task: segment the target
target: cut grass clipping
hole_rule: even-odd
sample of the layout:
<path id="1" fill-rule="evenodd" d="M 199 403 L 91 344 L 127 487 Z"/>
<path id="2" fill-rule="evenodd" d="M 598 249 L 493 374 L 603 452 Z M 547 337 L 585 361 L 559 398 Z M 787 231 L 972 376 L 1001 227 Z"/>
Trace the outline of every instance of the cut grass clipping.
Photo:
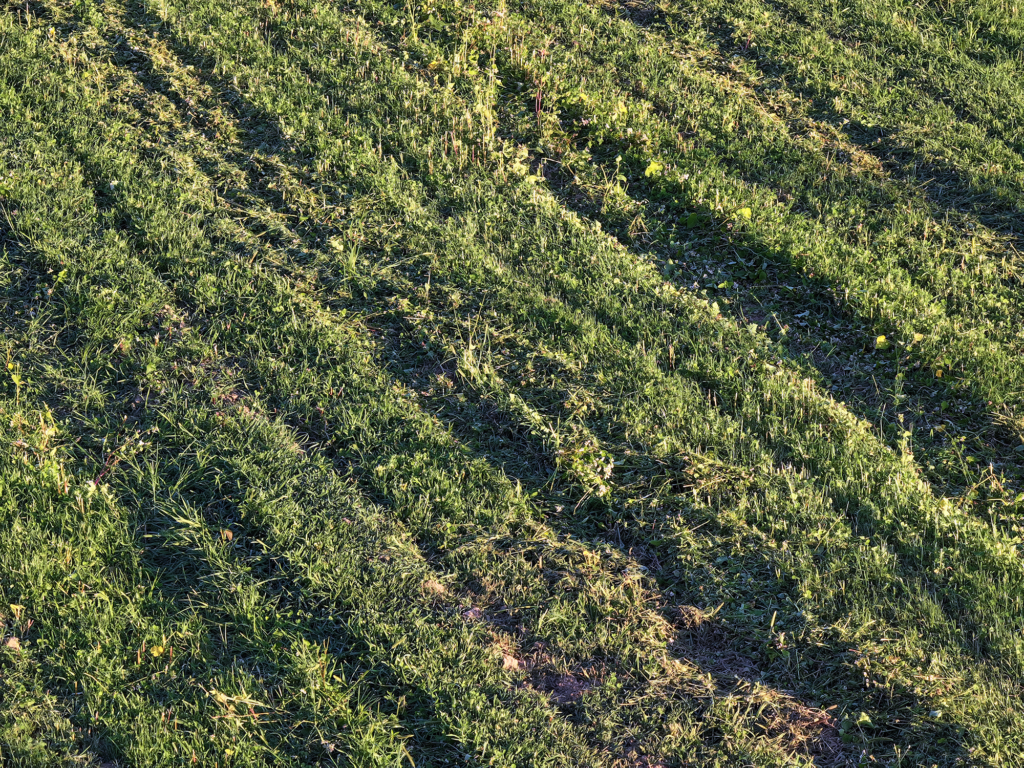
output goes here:
<path id="1" fill-rule="evenodd" d="M 15 766 L 645 766 L 1021 766 L 1024 759 L 1024 21 L 1020 3 L 718 2 L 263 0 L 34 0 L 4 3 L 0 35 L 0 764 Z"/>

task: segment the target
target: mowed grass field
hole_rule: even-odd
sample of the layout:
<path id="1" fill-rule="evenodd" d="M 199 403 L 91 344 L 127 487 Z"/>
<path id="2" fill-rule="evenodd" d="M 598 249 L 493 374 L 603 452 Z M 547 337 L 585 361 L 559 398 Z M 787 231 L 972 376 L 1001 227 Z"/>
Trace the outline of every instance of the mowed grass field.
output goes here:
<path id="1" fill-rule="evenodd" d="M 678 766 L 1024 766 L 1024 6 L 1017 0 L 520 0 L 18 0 L 0 12 L 0 763 L 4 766 Z"/>

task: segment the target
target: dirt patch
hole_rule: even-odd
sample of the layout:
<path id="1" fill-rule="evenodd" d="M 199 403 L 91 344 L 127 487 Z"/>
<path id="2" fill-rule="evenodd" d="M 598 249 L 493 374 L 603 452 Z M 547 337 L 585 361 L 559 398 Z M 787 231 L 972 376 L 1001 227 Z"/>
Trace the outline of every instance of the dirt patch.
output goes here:
<path id="1" fill-rule="evenodd" d="M 594 686 L 594 682 L 571 674 L 549 674 L 540 677 L 535 683 L 533 687 L 549 695 L 557 705 L 563 706 L 575 703 L 588 691 Z"/>
<path id="2" fill-rule="evenodd" d="M 664 20 L 665 16 L 653 3 L 642 0 L 618 0 L 614 2 L 606 3 L 606 6 L 617 11 L 618 15 L 626 18 L 634 24 L 640 27 L 647 27 Z"/>
<path id="3" fill-rule="evenodd" d="M 506 652 L 502 652 L 502 665 L 504 670 L 511 671 L 518 671 L 523 668 L 524 663 L 513 654 Z"/>
<path id="4" fill-rule="evenodd" d="M 465 619 L 469 621 L 483 621 L 488 622 L 489 634 L 493 642 L 491 650 L 504 671 L 517 672 L 532 670 L 537 664 L 537 653 L 525 653 L 513 635 L 496 629 L 489 621 L 490 616 L 480 610 L 478 619 Z M 472 611 L 477 609 L 471 609 L 463 613 L 463 618 Z M 517 687 L 523 684 L 520 678 Z"/>
<path id="5" fill-rule="evenodd" d="M 847 758 L 835 718 L 828 711 L 809 706 L 784 693 L 773 689 L 757 686 L 757 690 L 750 693 L 750 705 L 758 707 L 759 714 L 754 726 L 767 737 L 777 741 L 782 748 L 791 753 L 799 753 L 815 757 L 817 765 L 824 766 L 845 764 Z"/>
<path id="6" fill-rule="evenodd" d="M 624 752 L 621 758 L 615 761 L 614 765 L 620 768 L 660 768 L 668 768 L 669 763 L 662 759 L 651 755 L 645 754 L 641 751 L 642 747 L 636 739 L 628 739 L 624 746 Z"/>
<path id="7" fill-rule="evenodd" d="M 526 635 L 526 627 L 520 610 L 506 606 L 501 603 L 487 605 L 490 594 L 489 590 L 470 591 L 472 606 L 462 612 L 462 617 L 467 621 L 481 621 L 486 623 L 495 639 L 500 642 L 510 641 L 516 643 L 521 643 Z M 484 608 L 477 607 L 484 604 Z"/>
<path id="8" fill-rule="evenodd" d="M 528 686 L 549 696 L 556 705 L 562 707 L 574 704 L 585 694 L 600 683 L 604 676 L 604 667 L 593 659 L 578 663 L 567 669 L 557 669 L 559 665 L 553 662 L 543 643 L 538 643 L 531 649 L 531 653 L 525 662 L 525 667 L 531 670 Z"/>
<path id="9" fill-rule="evenodd" d="M 674 624 L 675 628 L 685 631 L 697 630 L 713 617 L 698 607 L 689 605 L 681 605 L 678 609 Z"/>
<path id="10" fill-rule="evenodd" d="M 740 679 L 746 681 L 756 680 L 761 676 L 759 668 L 750 657 L 735 650 L 737 639 L 732 632 L 714 620 L 710 614 L 694 606 L 680 606 L 674 623 L 677 633 L 669 648 L 671 652 L 688 660 L 720 681 Z"/>
<path id="11" fill-rule="evenodd" d="M 677 633 L 669 649 L 674 653 L 686 659 L 714 678 L 719 694 L 730 698 L 754 717 L 753 727 L 788 753 L 814 757 L 816 764 L 823 767 L 844 764 L 849 756 L 844 750 L 835 718 L 826 710 L 806 705 L 790 693 L 760 683 L 761 671 L 753 659 L 742 651 L 743 641 L 732 631 L 717 621 L 712 613 L 693 606 L 680 606 L 673 623 Z"/>
<path id="12" fill-rule="evenodd" d="M 433 596 L 439 596 L 444 594 L 448 590 L 439 582 L 432 579 L 427 579 L 421 585 L 421 589 L 425 594 Z"/>

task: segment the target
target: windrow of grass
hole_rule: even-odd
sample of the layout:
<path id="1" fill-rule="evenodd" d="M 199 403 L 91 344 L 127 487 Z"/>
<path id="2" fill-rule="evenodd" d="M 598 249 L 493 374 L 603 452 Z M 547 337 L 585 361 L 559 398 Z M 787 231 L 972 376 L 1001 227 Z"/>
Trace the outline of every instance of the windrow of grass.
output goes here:
<path id="1" fill-rule="evenodd" d="M 978 7 L 954 9 L 907 3 L 877 3 L 870 0 L 845 6 L 800 2 L 750 5 L 740 11 L 715 3 L 671 7 L 663 17 L 673 32 L 704 28 L 725 54 L 751 60 L 769 84 L 787 84 L 805 98 L 820 117 L 844 125 L 844 130 L 857 144 L 878 144 L 895 156 L 909 155 L 926 174 L 935 174 L 941 196 L 936 201 L 983 212 L 1011 214 L 1020 201 L 1020 125 L 1022 104 L 1019 79 L 1022 62 L 1018 45 L 985 45 L 978 34 L 993 40 L 1000 30 L 1019 35 L 1021 10 L 1011 4 L 1002 9 Z M 952 14 L 988 16 L 987 23 L 965 19 L 950 23 Z M 913 162 L 896 166 L 913 170 Z"/>
<path id="2" fill-rule="evenodd" d="M 896 450 L 816 385 L 782 345 L 664 277 L 651 252 L 604 234 L 615 219 L 582 205 L 566 211 L 567 195 L 530 171 L 525 127 L 497 122 L 497 81 L 449 87 L 409 66 L 381 8 L 379 32 L 353 12 L 322 4 L 170 4 L 44 7 L 43 24 L 6 19 L 4 206 L 8 213 L 5 351 L 17 376 L 4 407 L 12 432 L 6 549 L 11 632 L 25 642 L 5 660 L 10 695 L 25 715 L 4 722 L 11 759 L 41 763 L 52 748 L 151 765 L 189 756 L 231 764 L 262 762 L 580 764 L 845 762 L 863 754 L 890 761 L 1010 763 L 1020 748 L 1021 568 L 1013 515 L 935 496 L 906 444 Z M 97 600 L 92 583 L 110 583 L 111 612 L 76 622 L 83 609 L 48 597 L 77 580 L 82 600 Z M 126 658 L 142 665 L 145 642 L 155 671 L 132 676 Z M 73 553 L 63 570 L 45 560 L 49 548 Z"/>

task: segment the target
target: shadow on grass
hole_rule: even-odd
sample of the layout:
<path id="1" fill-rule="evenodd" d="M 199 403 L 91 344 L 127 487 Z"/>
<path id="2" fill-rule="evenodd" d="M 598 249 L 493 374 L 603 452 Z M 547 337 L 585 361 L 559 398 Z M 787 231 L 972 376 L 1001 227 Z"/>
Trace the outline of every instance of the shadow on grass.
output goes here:
<path id="1" fill-rule="evenodd" d="M 853 144 L 877 157 L 888 174 L 908 187 L 921 190 L 933 209 L 933 220 L 940 221 L 943 214 L 954 213 L 969 221 L 973 219 L 992 230 L 1005 236 L 1019 249 L 1024 249 L 1024 191 L 1014 186 L 984 185 L 970 179 L 949 160 L 936 158 L 900 142 L 901 129 L 876 126 L 868 127 L 856 121 L 849 121 L 840 129 Z M 840 124 L 844 119 L 820 100 L 814 103 L 815 117 Z M 1024 280 L 1024 276 L 1018 274 L 1018 282 Z"/>
<path id="2" fill-rule="evenodd" d="M 439 761 L 461 762 L 464 755 L 437 714 L 434 696 L 405 682 L 380 659 L 380 653 L 349 619 L 358 607 L 308 590 L 307 565 L 272 547 L 273 533 L 243 510 L 254 484 L 237 466 L 248 461 L 250 456 L 203 448 L 193 452 L 188 445 L 164 445 L 160 481 L 177 489 L 157 507 L 144 501 L 146 478 L 139 478 L 140 488 L 126 487 L 148 529 L 147 540 L 158 544 L 147 548 L 144 561 L 154 571 L 167 598 L 178 603 L 220 605 L 224 602 L 218 569 L 196 550 L 175 545 L 176 529 L 167 513 L 177 502 L 200 511 L 205 529 L 199 534 L 216 539 L 224 528 L 233 531 L 233 540 L 225 544 L 240 573 L 258 588 L 265 608 L 263 616 L 240 615 L 208 618 L 210 651 L 205 674 L 233 668 L 241 657 L 267 689 L 288 686 L 287 671 L 272 659 L 280 656 L 279 637 L 295 648 L 305 643 L 323 648 L 334 659 L 344 679 L 353 683 L 358 703 L 351 713 L 370 706 L 376 715 L 391 718 L 409 735 L 405 746 L 418 764 Z M 263 731 L 272 743 L 309 758 L 324 759 L 322 738 L 313 701 L 276 719 L 276 731 Z M 294 476 L 275 477 L 283 468 L 262 465 L 260 483 L 290 490 L 303 510 L 323 506 L 317 472 L 307 472 L 299 482 Z M 358 511 L 341 509 L 331 518 L 355 538 L 363 535 Z M 353 543 L 354 550 L 365 545 L 370 558 L 386 559 L 384 541 L 367 539 Z M 213 627 L 229 626 L 224 638 L 213 635 Z M 335 714 L 344 721 L 344 711 Z"/>
<path id="3" fill-rule="evenodd" d="M 673 207 L 671 197 L 652 188 L 644 177 L 642 160 L 628 161 L 629 145 L 591 145 L 584 129 L 573 140 L 587 144 L 595 160 L 612 175 L 621 170 L 628 174 L 634 210 L 641 210 L 646 200 L 669 207 L 664 219 L 697 213 L 705 223 L 704 232 L 666 231 L 655 221 L 650 239 L 632 237 L 628 220 L 616 220 L 571 187 L 571 179 L 548 173 L 549 186 L 564 206 L 603 224 L 605 229 L 662 265 L 666 278 L 731 304 L 722 311 L 759 323 L 771 337 L 788 342 L 791 357 L 801 362 L 852 411 L 877 424 L 891 448 L 902 450 L 906 429 L 911 430 L 914 450 L 923 455 L 921 464 L 931 482 L 952 496 L 978 492 L 979 468 L 992 463 L 1001 483 L 1012 487 L 1024 480 L 1024 464 L 1013 450 L 1019 438 L 993 410 L 968 375 L 965 390 L 935 376 L 936 368 L 948 368 L 948 363 L 874 349 L 877 334 L 893 335 L 900 329 L 884 327 L 853 310 L 839 296 L 842 288 L 807 275 L 802 265 L 742 232 L 727 232 L 725 225 L 713 226 L 714 212 L 686 200 Z M 813 219 L 818 213 L 806 182 L 829 174 L 825 160 L 796 146 L 763 147 L 741 138 L 720 137 L 711 145 L 746 182 L 767 186 L 797 197 L 796 210 Z M 824 192 L 824 202 L 840 202 L 848 197 L 868 203 L 870 228 L 882 232 L 892 224 L 890 212 L 898 208 L 906 187 L 918 179 L 904 178 L 900 189 L 861 175 L 832 178 Z M 931 216 L 936 223 L 957 207 L 964 217 L 977 206 L 966 199 L 958 203 L 947 200 L 947 209 L 933 201 Z M 531 145 L 538 137 L 507 132 L 509 140 Z M 626 166 L 612 170 L 612 158 L 627 157 Z M 1004 223 L 1015 215 L 1011 207 L 997 216 Z M 1015 278 L 1002 275 L 1005 289 L 1015 288 Z M 982 486 L 981 493 L 995 492 L 996 483 Z M 1018 229 L 1002 227 L 1003 234 L 1014 236 Z M 670 237 L 681 237 L 685 242 L 669 244 Z M 1015 315 L 1004 315 L 1012 326 Z"/>
<path id="4" fill-rule="evenodd" d="M 809 116 L 839 128 L 852 144 L 877 158 L 889 174 L 909 190 L 925 188 L 924 195 L 933 208 L 932 219 L 939 223 L 947 213 L 975 217 L 985 225 L 1013 239 L 1020 247 L 1024 247 L 1024 189 L 996 184 L 983 185 L 968 178 L 948 160 L 938 160 L 912 147 L 899 142 L 901 131 L 898 127 L 881 125 L 868 127 L 837 111 L 833 103 L 833 93 L 813 92 Z M 765 98 L 780 76 L 799 81 L 799 75 L 793 65 L 764 60 L 753 47 L 736 44 L 734 26 L 719 18 L 707 31 L 724 59 L 737 56 L 751 62 L 762 75 L 762 83 L 751 87 Z M 1024 149 L 1024 143 L 975 121 L 965 121 L 970 125 L 987 132 L 991 139 L 1003 143 L 1019 157 Z M 940 103 L 948 102 L 948 95 L 925 82 L 919 83 L 923 91 Z M 760 174 L 752 175 L 739 164 L 735 170 L 753 180 L 771 183 L 771 179 Z M 795 21 L 802 26 L 813 26 L 799 15 Z"/>
<path id="5" fill-rule="evenodd" d="M 781 353 L 815 378 L 821 386 L 859 416 L 877 424 L 888 445 L 898 452 L 911 429 L 914 449 L 931 482 L 950 495 L 959 496 L 978 482 L 978 469 L 965 460 L 967 453 L 981 455 L 981 466 L 994 461 L 1011 486 L 1024 480 L 1024 462 L 1012 454 L 1017 440 L 970 385 L 958 386 L 935 376 L 934 366 L 908 351 L 876 348 L 875 337 L 878 332 L 892 333 L 851 309 L 837 287 L 807 272 L 804 266 L 727 223 L 715 224 L 715 211 L 684 199 L 677 204 L 646 183 L 639 165 L 630 170 L 620 165 L 630 177 L 629 194 L 635 207 L 664 204 L 676 220 L 695 213 L 701 222 L 699 230 L 677 229 L 636 237 L 629 233 L 630 217 L 606 216 L 584 196 L 574 195 L 568 178 L 550 179 L 550 187 L 566 208 L 601 222 L 604 229 L 659 266 L 665 278 L 690 291 L 718 301 L 721 311 L 741 321 L 757 323 L 778 346 Z M 613 318 L 601 318 L 631 343 L 640 341 L 641 328 L 625 328 Z M 957 437 L 970 437 L 969 451 L 961 450 Z"/>
<path id="6" fill-rule="evenodd" d="M 956 744 L 967 733 L 963 726 L 922 724 L 917 738 L 910 738 L 895 721 L 912 715 L 922 704 L 915 693 L 898 685 L 883 692 L 863 688 L 857 653 L 841 642 L 797 648 L 794 652 L 804 655 L 802 675 L 792 656 L 777 656 L 765 625 L 772 612 L 778 593 L 788 594 L 790 601 L 800 601 L 798 587 L 785 575 L 779 576 L 764 558 L 742 559 L 741 579 L 732 580 L 722 593 L 706 590 L 705 567 L 687 564 L 682 552 L 672 545 L 651 543 L 653 532 L 682 517 L 711 557 L 729 557 L 738 530 L 724 527 L 713 513 L 692 509 L 681 499 L 668 499 L 644 518 L 651 528 L 638 530 L 614 499 L 608 504 L 594 498 L 581 500 L 580 489 L 554 470 L 549 449 L 509 414 L 503 414 L 495 403 L 468 388 L 425 402 L 424 407 L 446 425 L 471 455 L 480 456 L 518 482 L 546 514 L 549 525 L 580 540 L 616 548 L 643 567 L 661 595 L 660 611 L 679 631 L 669 650 L 711 676 L 720 696 L 734 694 L 744 685 L 761 683 L 794 696 L 796 701 L 836 703 L 841 698 L 845 710 L 866 712 L 880 728 L 873 737 L 905 748 L 922 749 L 938 762 L 952 754 L 945 749 L 932 751 L 935 739 L 946 738 Z M 413 389 L 423 388 L 425 378 L 450 375 L 443 364 L 418 353 L 418 333 L 397 330 L 388 349 L 396 353 L 388 366 L 391 375 Z M 688 608 L 710 613 L 720 599 L 749 609 L 710 624 L 714 629 L 693 633 L 687 624 Z M 827 755 L 832 747 L 842 743 L 827 720 L 811 728 L 815 739 L 805 746 L 809 754 Z M 665 466 L 653 461 L 637 484 L 653 490 L 664 478 Z M 618 455 L 622 439 L 593 422 L 590 426 L 607 447 Z M 795 636 L 811 628 L 793 620 L 777 625 Z M 544 639 L 533 636 L 528 628 L 524 643 Z M 502 429 L 480 430 L 497 421 Z M 749 552 L 757 553 L 759 545 L 752 539 Z M 367 470 L 354 466 L 357 479 Z M 515 613 L 517 606 L 503 606 Z"/>
<path id="7" fill-rule="evenodd" d="M 343 619 L 352 606 L 333 604 L 304 592 L 302 567 L 260 544 L 270 538 L 266 529 L 247 520 L 241 509 L 251 484 L 238 475 L 229 456 L 196 451 L 193 436 L 175 434 L 172 417 L 150 406 L 137 413 L 129 394 L 146 388 L 132 373 L 103 366 L 95 383 L 110 392 L 110 401 L 121 405 L 93 412 L 73 446 L 75 461 L 90 477 L 101 474 L 108 445 L 99 434 L 118 435 L 126 418 L 136 419 L 135 429 L 163 428 L 152 463 L 126 464 L 110 478 L 125 509 L 130 510 L 134 540 L 123 544 L 131 562 L 110 562 L 111 569 L 128 568 L 124 575 L 152 583 L 151 617 L 197 615 L 207 633 L 198 639 L 198 655 L 179 651 L 173 673 L 135 683 L 134 691 L 149 699 L 156 710 L 181 709 L 183 729 L 194 726 L 190 713 L 212 705 L 202 684 L 211 685 L 218 677 L 256 681 L 271 696 L 276 686 L 289 686 L 289 654 L 276 638 L 286 637 L 291 645 L 329 648 L 345 680 L 358 681 L 359 707 L 373 706 L 377 713 L 407 727 L 409 751 L 419 765 L 438 760 L 462 765 L 465 757 L 435 713 L 435 702 L 428 693 L 403 683 L 378 662 L 367 640 L 354 634 Z M 32 253 L 6 242 L 18 276 L 0 291 L 0 325 L 11 342 L 32 348 L 33 334 L 57 331 L 76 340 L 67 345 L 20 355 L 28 378 L 36 382 L 38 401 L 49 404 L 56 415 L 74 424 L 80 418 L 67 410 L 62 384 L 49 384 L 47 369 L 55 359 L 75 360 L 87 344 L 87 333 L 69 334 L 67 325 L 30 326 L 28 319 L 39 313 L 33 289 L 46 276 L 35 268 Z M 280 712 L 259 710 L 248 736 L 303 761 L 325 759 L 318 724 L 324 721 L 322 707 L 307 699 L 301 708 Z M 230 599 L 221 566 L 208 560 L 195 537 L 217 538 L 224 529 L 234 530 L 234 542 L 220 542 L 240 575 L 259 588 L 260 606 L 244 605 Z M 70 706 L 71 720 L 85 732 L 95 727 L 94 713 L 82 709 L 74 674 L 58 668 L 50 671 L 49 691 Z M 110 725 L 91 742 L 94 753 L 106 759 L 124 759 L 130 750 L 132 734 Z M 197 531 L 173 519 L 176 504 L 198 512 L 205 530 Z M 76 642 L 66 627 L 41 625 L 38 631 L 60 633 L 49 638 L 54 648 Z M 315 495 L 314 479 L 306 475 L 299 489 Z M 112 723 L 113 712 L 103 712 L 104 722 Z M 347 712 L 339 710 L 332 714 L 343 722 Z M 141 646 L 145 627 L 136 641 Z"/>

